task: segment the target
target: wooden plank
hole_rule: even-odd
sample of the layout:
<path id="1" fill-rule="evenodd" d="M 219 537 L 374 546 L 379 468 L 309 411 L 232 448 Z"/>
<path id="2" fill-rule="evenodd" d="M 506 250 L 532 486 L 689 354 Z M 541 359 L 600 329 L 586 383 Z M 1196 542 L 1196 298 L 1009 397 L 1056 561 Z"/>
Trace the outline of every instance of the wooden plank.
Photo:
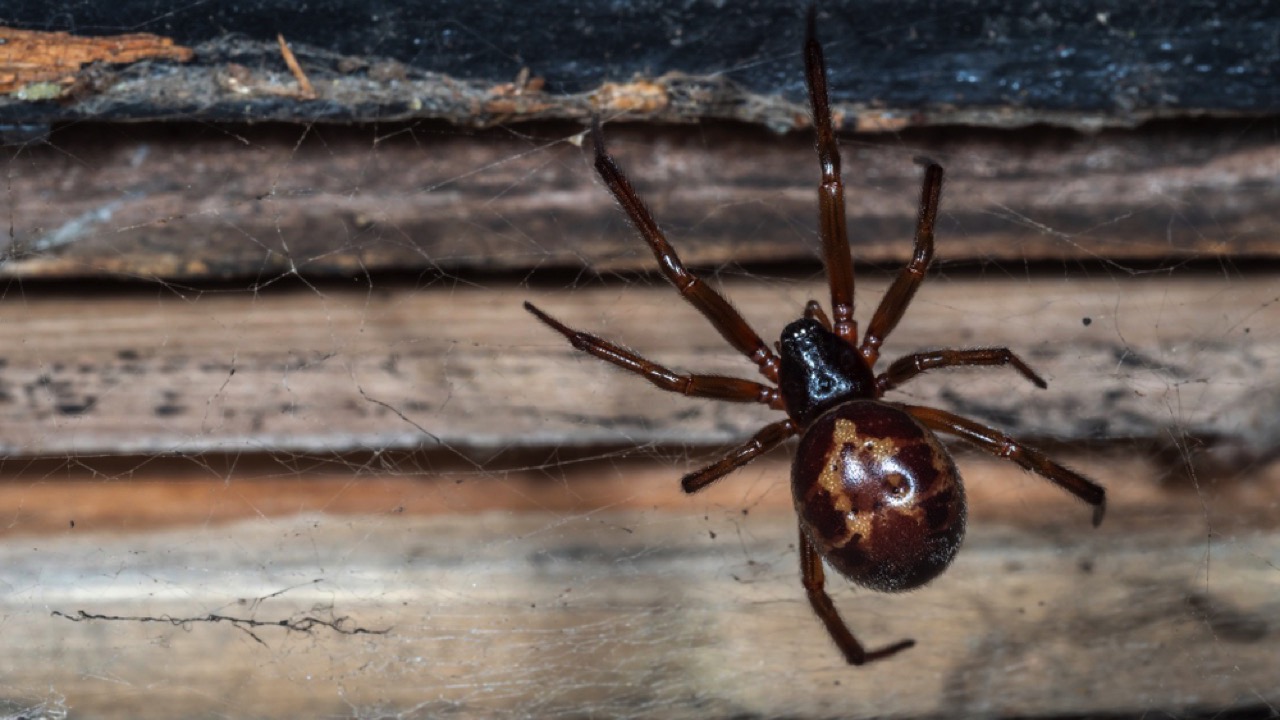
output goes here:
<path id="1" fill-rule="evenodd" d="M 676 368 L 751 376 L 754 371 L 664 284 L 546 289 L 415 287 L 382 282 L 372 289 L 345 286 L 232 292 L 168 291 L 102 295 L 29 294 L 0 304 L 0 341 L 6 347 L 0 397 L 0 437 L 9 455 L 53 457 L 124 453 L 303 451 L 318 453 L 429 447 L 466 449 L 661 444 L 716 445 L 743 439 L 776 413 L 767 409 L 673 397 L 577 352 L 520 308 L 528 298 L 573 326 L 605 334 Z M 940 372 L 920 378 L 895 395 L 904 401 L 939 405 L 1029 436 L 1073 441 L 1181 437 L 1230 439 L 1260 452 L 1275 445 L 1280 362 L 1280 323 L 1274 280 L 1268 276 L 1223 278 L 1147 276 L 1048 283 L 1013 277 L 942 277 L 927 283 L 885 350 L 887 359 L 926 347 L 1008 345 L 1046 376 L 1051 389 L 1041 392 L 1002 369 Z M 726 292 L 767 338 L 797 315 L 807 299 L 825 296 L 821 281 L 754 278 L 724 282 Z M 863 313 L 886 286 L 881 276 L 862 278 Z"/>
<path id="2" fill-rule="evenodd" d="M 496 715 L 716 716 L 882 717 L 1184 714 L 1279 704 L 1280 536 L 1272 508 L 1280 498 L 1280 465 L 1255 467 L 1252 473 L 1198 478 L 1197 485 L 1171 486 L 1150 462 L 1131 454 L 1068 458 L 1110 485 L 1113 511 L 1100 530 L 1090 530 L 1085 508 L 1003 462 L 962 456 L 974 511 L 970 535 L 954 567 L 929 587 L 906 595 L 882 596 L 830 582 L 836 601 L 868 643 L 915 637 L 921 644 L 899 659 L 859 669 L 844 667 L 804 600 L 798 580 L 784 457 L 766 458 L 697 497 L 679 495 L 672 464 L 609 458 L 590 466 L 407 476 L 354 465 L 345 488 L 304 472 L 280 481 L 252 466 L 227 472 L 211 457 L 198 492 L 161 502 L 181 519 L 167 531 L 163 512 L 128 521 L 40 527 L 14 506 L 57 508 L 91 484 L 118 489 L 118 506 L 144 509 L 159 489 L 192 483 L 189 470 L 170 477 L 164 463 L 59 489 L 27 479 L 0 485 L 0 504 L 11 519 L 0 545 L 0 612 L 7 652 L 0 655 L 0 707 L 14 714 L 42 708 L 104 718 L 218 714 L 269 718 L 327 714 L 492 717 Z M 199 621 L 211 614 L 263 623 L 311 618 L 338 624 L 300 631 Z M 272 497 L 307 499 L 300 515 L 254 505 Z M 177 624 L 84 617 L 91 615 L 197 619 Z"/>
<path id="3" fill-rule="evenodd" d="M 48 145 L 17 145 L 6 165 L 7 190 L 0 201 L 10 226 L 3 276 L 24 278 L 229 279 L 263 283 L 294 275 L 359 277 L 382 271 L 433 276 L 461 271 L 569 268 L 591 272 L 652 269 L 652 260 L 594 175 L 587 152 L 574 145 L 582 126 L 541 126 L 519 134 L 463 134 L 453 128 L 219 128 L 144 126 L 73 126 L 54 135 Z M 1083 135 L 1037 130 L 997 135 L 972 131 L 846 137 L 849 224 L 856 260 L 873 265 L 907 260 L 921 178 L 913 156 L 933 156 L 949 169 L 938 241 L 942 261 L 969 266 L 999 261 L 1162 263 L 1223 257 L 1280 258 L 1277 168 L 1280 164 L 1280 142 L 1261 124 L 1222 123 Z M 693 265 L 816 263 L 816 163 L 808 133 L 780 136 L 722 126 L 659 130 L 611 125 L 608 140 L 686 260 Z"/>

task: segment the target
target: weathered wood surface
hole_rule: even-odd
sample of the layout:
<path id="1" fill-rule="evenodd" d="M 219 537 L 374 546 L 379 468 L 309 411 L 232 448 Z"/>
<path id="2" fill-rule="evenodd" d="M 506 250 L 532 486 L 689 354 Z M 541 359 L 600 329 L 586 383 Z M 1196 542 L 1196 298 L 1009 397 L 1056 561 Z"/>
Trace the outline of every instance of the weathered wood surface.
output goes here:
<path id="1" fill-rule="evenodd" d="M 29 278 L 93 277 L 264 282 L 292 274 L 347 277 L 387 271 L 430 275 L 470 270 L 587 269 L 591 272 L 652 268 L 652 261 L 591 169 L 589 152 L 574 145 L 580 126 L 540 126 L 527 132 L 471 135 L 443 126 L 364 130 L 324 127 L 213 128 L 88 125 L 59 130 L 48 143 L 12 147 L 0 203 L 8 228 L 1 276 Z M 908 259 L 921 178 L 912 157 L 928 154 L 949 169 L 939 230 L 939 255 L 944 262 L 1167 262 L 1228 257 L 1279 258 L 1280 143 L 1266 124 L 1207 123 L 1085 135 L 1040 130 L 1000 135 L 950 129 L 896 136 L 858 135 L 844 139 L 850 235 L 859 263 L 896 263 Z M 723 126 L 659 131 L 609 124 L 608 141 L 689 264 L 815 262 L 817 164 L 808 133 L 780 136 Z"/>
<path id="2" fill-rule="evenodd" d="M 788 0 L 719 4 L 656 1 L 625 4 L 558 0 L 500 4 L 444 0 L 405 2 L 389 7 L 347 1 L 317 6 L 270 0 L 204 6 L 131 0 L 105 4 L 9 0 L 1 20 L 23 28 L 97 34 L 124 28 L 164 35 L 196 49 L 195 61 L 184 65 L 144 64 L 124 69 L 98 67 L 81 74 L 77 88 L 52 103 L 46 91 L 0 97 L 0 115 L 7 123 L 187 117 L 203 121 L 378 122 L 391 119 L 434 118 L 475 126 L 625 111 L 648 120 L 728 119 L 787 129 L 804 123 L 801 51 L 804 4 Z M 1114 0 L 1098 0 L 1086 8 L 1070 0 L 1048 0 L 1032 5 L 983 0 L 943 9 L 926 0 L 885 3 L 865 0 L 827 0 L 818 8 L 838 112 L 860 126 L 1065 124 L 1070 126 L 1133 125 L 1155 118 L 1212 114 L 1264 116 L 1275 113 L 1274 72 L 1280 52 L 1275 4 L 1245 0 L 1151 6 Z M 276 33 L 285 34 L 317 91 L 315 98 L 302 95 L 278 48 Z M 514 81 L 522 72 L 538 81 L 538 89 Z"/>
<path id="3" fill-rule="evenodd" d="M 529 298 L 570 325 L 609 336 L 675 368 L 752 377 L 755 371 L 665 284 L 552 289 L 397 286 L 390 282 L 372 287 L 328 287 L 202 293 L 173 288 L 144 293 L 67 295 L 11 294 L 1 303 L 0 438 L 8 455 L 44 457 L 68 455 L 278 451 L 335 452 L 431 447 L 489 450 L 518 447 L 669 444 L 716 445 L 743 439 L 776 413 L 762 407 L 694 400 L 661 392 L 641 380 L 579 353 L 520 308 Z M 894 393 L 902 401 L 938 405 L 1028 436 L 1080 441 L 1181 437 L 1234 439 L 1260 453 L 1277 445 L 1280 401 L 1280 314 L 1274 277 L 1146 276 L 1047 282 L 1007 276 L 942 276 L 928 282 L 886 347 L 886 358 L 932 347 L 1005 346 L 1013 348 L 1049 380 L 1049 390 L 1038 390 L 1005 368 L 934 371 Z M 810 298 L 825 296 L 820 280 L 729 279 L 722 287 L 765 337 L 774 338 Z M 862 278 L 863 314 L 885 289 L 884 276 Z"/>
<path id="4" fill-rule="evenodd" d="M 527 298 L 573 326 L 603 334 L 673 367 L 751 376 L 751 369 L 651 271 L 652 261 L 570 140 L 576 128 L 544 126 L 514 139 L 425 126 L 367 131 L 330 128 L 181 128 L 85 126 L 55 133 L 51 146 L 12 145 L 2 202 L 9 229 L 0 330 L 0 715 L 197 716 L 729 717 L 1187 715 L 1280 705 L 1280 545 L 1275 508 L 1280 504 L 1280 287 L 1276 280 L 1279 145 L 1264 125 L 1205 124 L 1090 136 L 951 132 L 844 138 L 862 321 L 907 253 L 919 180 L 910 157 L 927 152 L 949 167 L 937 267 L 886 349 L 886 357 L 935 346 L 1009 345 L 1050 380 L 1044 392 L 1002 369 L 934 372 L 895 397 L 954 410 L 1032 439 L 1109 487 L 1112 512 L 1096 532 L 1080 504 L 1002 461 L 962 453 L 972 507 L 972 533 L 955 568 L 929 589 L 883 597 L 831 582 L 836 601 L 868 643 L 918 638 L 906 662 L 852 671 L 840 664 L 798 586 L 786 447 L 695 498 L 680 495 L 675 479 L 777 413 L 670 396 L 573 350 L 519 307 Z M 814 160 L 807 136 L 777 137 L 718 127 L 656 132 L 610 125 L 608 138 L 688 261 L 706 269 L 768 340 L 811 299 L 827 295 L 816 261 Z M 308 622 L 306 631 L 248 623 Z"/>
<path id="5" fill-rule="evenodd" d="M 916 382 L 904 398 L 946 406 L 1027 435 L 1067 440 L 1053 454 L 1107 485 L 1112 508 L 1101 529 L 1089 529 L 1087 508 L 1005 462 L 961 453 L 972 508 L 971 534 L 955 567 L 929 588 L 903 596 L 877 596 L 832 579 L 835 600 L 868 643 L 917 638 L 906 664 L 845 668 L 806 605 L 798 579 L 784 448 L 694 498 L 678 492 L 678 475 L 753 429 L 767 412 L 675 398 L 573 351 L 519 308 L 526 297 L 575 325 L 604 333 L 675 366 L 743 373 L 745 364 L 661 281 L 518 288 L 508 283 L 415 285 L 379 277 L 364 283 L 202 291 L 173 284 L 102 289 L 13 284 L 0 306 L 3 394 L 0 524 L 0 712 L 29 716 L 67 711 L 86 717 L 343 715 L 577 717 L 839 716 L 942 717 L 1187 714 L 1280 704 L 1279 466 L 1274 460 L 1280 329 L 1275 278 L 1226 263 L 1226 273 L 1030 273 L 992 265 L 982 274 L 942 268 L 924 287 L 886 354 L 942 344 L 1010 344 L 1051 381 L 1043 392 L 1000 370 L 943 372 Z M 748 317 L 769 337 L 824 287 L 820 279 L 725 272 L 719 280 Z M 865 272 L 858 278 L 863 318 L 886 287 L 886 274 Z M 1202 455 L 1206 442 L 1247 449 L 1233 464 Z"/>
<path id="6" fill-rule="evenodd" d="M 962 455 L 973 511 L 970 536 L 954 567 L 930 587 L 902 596 L 877 595 L 831 580 L 832 595 L 863 638 L 874 644 L 912 636 L 921 643 L 901 659 L 859 669 L 844 667 L 805 602 L 798 578 L 784 454 L 774 454 L 696 497 L 681 496 L 674 481 L 685 463 L 613 456 L 588 464 L 437 473 L 411 461 L 390 470 L 362 460 L 301 471 L 287 461 L 152 458 L 126 471 L 96 459 L 0 485 L 0 506 L 8 520 L 0 550 L 0 596 L 6 652 L 0 655 L 0 708 L 10 714 L 68 711 L 79 717 L 228 716 L 569 717 L 849 717 L 1134 716 L 1280 704 L 1280 544 L 1274 507 L 1280 499 L 1280 465 L 1172 484 L 1144 458 L 1121 452 L 1063 458 L 1108 484 L 1113 505 L 1101 529 L 1089 529 L 1086 508 L 1003 462 Z M 326 625 L 293 632 L 269 624 L 308 618 L 386 634 L 346 634 Z M 158 618 L 160 622 L 83 619 L 80 614 Z M 222 621 L 167 624 L 165 618 L 205 618 Z M 235 627 L 228 618 L 267 624 Z"/>

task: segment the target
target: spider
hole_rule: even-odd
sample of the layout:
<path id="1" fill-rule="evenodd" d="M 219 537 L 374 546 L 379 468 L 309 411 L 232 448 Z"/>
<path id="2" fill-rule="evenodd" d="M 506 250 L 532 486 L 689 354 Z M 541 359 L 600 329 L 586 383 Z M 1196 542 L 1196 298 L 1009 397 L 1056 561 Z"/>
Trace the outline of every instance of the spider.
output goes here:
<path id="1" fill-rule="evenodd" d="M 768 383 L 714 375 L 677 373 L 605 339 L 566 326 L 527 301 L 523 307 L 582 351 L 639 375 L 663 390 L 720 401 L 761 403 L 786 413 L 719 460 L 682 477 L 683 492 L 695 493 L 799 433 L 791 481 L 799 527 L 799 558 L 803 585 L 812 608 L 849 664 L 858 665 L 887 658 L 916 644 L 911 638 L 868 650 L 854 637 L 825 590 L 824 561 L 853 582 L 879 592 L 902 592 L 922 586 L 940 574 L 954 559 L 965 531 L 966 505 L 963 486 L 953 461 L 934 433 L 948 433 L 1043 477 L 1092 506 L 1094 527 L 1103 520 L 1105 488 L 995 429 L 939 409 L 884 401 L 881 396 L 929 370 L 958 366 L 1009 366 L 1041 389 L 1048 384 L 1008 348 L 944 349 L 913 353 L 893 362 L 879 375 L 873 373 L 882 343 L 902 318 L 931 264 L 943 176 L 942 167 L 927 160 L 911 259 L 886 292 L 860 341 L 854 314 L 854 278 L 848 241 L 839 152 L 830 113 L 823 53 L 816 36 L 816 11 L 810 6 L 803 52 L 821 175 L 819 190 L 820 234 L 831 299 L 831 319 L 816 301 L 809 301 L 801 317 L 785 327 L 773 352 L 723 296 L 685 268 L 621 169 L 606 150 L 598 121 L 592 126 L 596 171 L 652 250 L 664 275 L 734 348 L 754 362 Z"/>

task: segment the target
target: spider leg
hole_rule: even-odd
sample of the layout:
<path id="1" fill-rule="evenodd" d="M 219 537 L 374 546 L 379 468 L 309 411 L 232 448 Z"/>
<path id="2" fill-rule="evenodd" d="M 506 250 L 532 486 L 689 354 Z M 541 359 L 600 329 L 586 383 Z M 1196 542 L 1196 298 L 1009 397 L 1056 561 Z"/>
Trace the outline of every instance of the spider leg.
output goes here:
<path id="1" fill-rule="evenodd" d="M 994 348 L 968 349 L 961 350 L 945 349 L 911 354 L 898 359 L 890 365 L 886 372 L 876 377 L 876 391 L 878 396 L 907 382 L 923 372 L 933 369 L 958 366 L 991 366 L 1010 365 L 1031 382 L 1041 389 L 1047 388 L 1047 383 L 1022 360 L 1006 347 Z"/>
<path id="2" fill-rule="evenodd" d="M 901 271 L 882 299 L 869 324 L 860 349 L 869 367 L 874 367 L 879 355 L 880 346 L 900 321 L 925 276 L 934 255 L 934 229 L 939 206 L 943 175 L 943 170 L 939 165 L 930 162 L 927 166 L 922 189 L 917 225 L 914 237 L 914 250 L 912 259 Z"/>
<path id="3" fill-rule="evenodd" d="M 839 614 L 825 590 L 825 575 L 821 556 L 802 527 L 799 533 L 799 549 L 802 580 L 813 610 L 823 622 L 830 636 L 844 655 L 850 665 L 859 665 L 886 658 L 914 646 L 915 640 L 907 639 L 873 651 L 867 651 L 855 638 Z"/>
<path id="4" fill-rule="evenodd" d="M 758 402 L 779 409 L 783 408 L 781 396 L 776 388 L 749 380 L 714 375 L 680 374 L 646 359 L 641 356 L 594 335 L 569 328 L 526 301 L 523 307 L 544 323 L 564 336 L 574 348 L 611 363 L 623 369 L 640 375 L 659 388 L 693 397 L 700 397 L 733 402 Z"/>
<path id="5" fill-rule="evenodd" d="M 1101 523 L 1106 507 L 1105 489 L 1087 478 L 1053 461 L 1043 454 L 990 427 L 935 408 L 905 405 L 901 407 L 931 430 L 954 435 L 993 455 L 1010 459 L 1022 467 L 1047 479 L 1092 506 L 1094 510 L 1092 521 L 1095 528 Z"/>
<path id="6" fill-rule="evenodd" d="M 846 225 L 846 212 L 841 170 L 841 160 L 830 111 L 823 52 L 816 36 L 816 5 L 810 5 L 807 18 L 805 50 L 806 79 L 810 98 L 816 137 L 816 145 L 822 176 L 819 192 L 820 234 L 831 296 L 834 333 L 856 346 L 858 334 L 854 313 L 854 275 Z"/>
<path id="7" fill-rule="evenodd" d="M 748 441 L 735 449 L 719 461 L 684 476 L 681 481 L 682 489 L 687 493 L 692 494 L 706 487 L 780 444 L 796 433 L 796 427 L 789 418 L 766 426 L 759 431 Z"/>
<path id="8" fill-rule="evenodd" d="M 727 342 L 754 362 L 765 377 L 777 382 L 779 360 L 741 315 L 725 298 L 695 275 L 687 270 L 631 184 L 613 158 L 607 153 L 598 121 L 593 123 L 592 136 L 595 147 L 595 168 L 610 191 L 626 212 L 633 225 L 649 245 L 664 275 L 676 288 L 684 299 L 704 315 Z"/>

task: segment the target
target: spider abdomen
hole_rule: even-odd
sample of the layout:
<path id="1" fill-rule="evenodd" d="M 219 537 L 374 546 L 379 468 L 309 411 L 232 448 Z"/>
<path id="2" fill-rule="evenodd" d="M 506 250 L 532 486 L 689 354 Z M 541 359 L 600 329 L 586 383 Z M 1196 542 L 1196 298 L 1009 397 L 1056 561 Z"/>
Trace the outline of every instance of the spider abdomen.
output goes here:
<path id="1" fill-rule="evenodd" d="M 963 487 L 953 461 L 934 435 L 898 406 L 874 400 L 851 400 L 829 410 L 811 423 L 800 440 L 792 473 L 793 498 L 803 528 L 826 561 L 835 569 L 858 584 L 882 592 L 906 591 L 923 585 L 941 573 L 955 558 L 965 531 L 966 507 Z"/>

